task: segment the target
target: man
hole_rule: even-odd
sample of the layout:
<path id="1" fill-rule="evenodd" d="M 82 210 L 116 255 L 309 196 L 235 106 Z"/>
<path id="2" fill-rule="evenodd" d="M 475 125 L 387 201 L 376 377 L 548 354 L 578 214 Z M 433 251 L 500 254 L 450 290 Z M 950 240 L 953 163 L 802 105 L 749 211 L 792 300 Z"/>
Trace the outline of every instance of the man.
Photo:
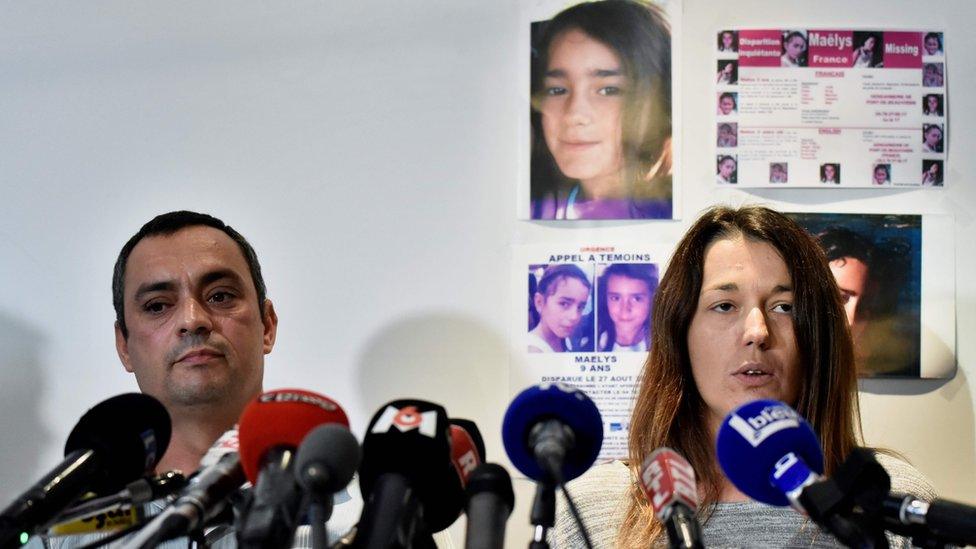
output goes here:
<path id="1" fill-rule="evenodd" d="M 113 301 L 116 313 L 115 333 L 117 352 L 126 370 L 135 374 L 140 390 L 160 400 L 169 412 L 173 423 L 171 442 L 156 470 L 165 471 L 176 469 L 188 473 L 196 470 L 203 455 L 220 435 L 234 426 L 245 405 L 262 391 L 264 356 L 273 349 L 278 321 L 271 301 L 266 298 L 266 289 L 255 252 L 244 237 L 218 219 L 204 214 L 182 211 L 160 215 L 147 223 L 123 246 L 116 263 L 113 278 Z"/>

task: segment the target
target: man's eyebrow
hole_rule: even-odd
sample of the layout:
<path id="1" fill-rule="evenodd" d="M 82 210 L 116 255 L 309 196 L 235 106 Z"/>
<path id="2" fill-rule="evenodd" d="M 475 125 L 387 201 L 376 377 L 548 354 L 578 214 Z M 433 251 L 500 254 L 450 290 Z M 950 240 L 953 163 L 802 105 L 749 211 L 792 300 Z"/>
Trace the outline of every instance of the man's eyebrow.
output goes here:
<path id="1" fill-rule="evenodd" d="M 150 293 L 157 292 L 174 291 L 178 284 L 172 280 L 159 280 L 161 281 L 148 282 L 139 286 L 135 292 L 134 299 L 138 301 L 145 295 Z M 239 283 L 243 283 L 243 278 L 235 271 L 230 269 L 222 268 L 206 272 L 200 279 L 200 284 L 205 286 L 224 279 L 230 279 Z"/>

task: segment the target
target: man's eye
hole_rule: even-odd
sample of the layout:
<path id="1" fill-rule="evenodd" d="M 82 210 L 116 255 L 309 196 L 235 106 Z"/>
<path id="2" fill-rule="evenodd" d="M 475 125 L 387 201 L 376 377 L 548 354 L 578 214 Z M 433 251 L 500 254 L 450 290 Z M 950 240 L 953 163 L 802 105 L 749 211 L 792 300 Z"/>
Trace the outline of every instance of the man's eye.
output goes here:
<path id="1" fill-rule="evenodd" d="M 224 303 L 228 302 L 233 299 L 234 296 L 228 292 L 217 292 L 210 296 L 209 301 L 212 303 Z"/>
<path id="2" fill-rule="evenodd" d="M 157 314 L 163 312 L 165 309 L 165 304 L 162 302 L 151 302 L 144 305 L 144 310 L 150 313 Z"/>

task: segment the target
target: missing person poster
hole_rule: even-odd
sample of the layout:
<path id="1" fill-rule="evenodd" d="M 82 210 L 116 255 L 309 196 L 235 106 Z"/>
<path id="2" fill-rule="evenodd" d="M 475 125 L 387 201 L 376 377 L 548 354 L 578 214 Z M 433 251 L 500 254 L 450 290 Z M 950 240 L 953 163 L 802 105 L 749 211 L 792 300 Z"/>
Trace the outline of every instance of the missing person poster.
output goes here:
<path id="1" fill-rule="evenodd" d="M 883 188 L 940 188 L 945 185 L 948 107 L 944 34 L 938 31 L 794 29 L 726 29 L 717 33 L 715 106 L 716 184 L 754 187 Z"/>
<path id="2" fill-rule="evenodd" d="M 520 103 L 521 147 L 522 154 L 519 189 L 519 218 L 538 220 L 671 219 L 679 217 L 675 169 L 680 165 L 673 144 L 681 141 L 674 113 L 680 112 L 679 65 L 675 60 L 680 11 L 678 2 L 641 0 L 629 2 L 596 1 L 568 4 L 561 0 L 536 0 L 523 6 L 524 53 L 524 102 Z"/>
<path id="3" fill-rule="evenodd" d="M 859 377 L 950 378 L 955 372 L 954 272 L 952 226 L 951 219 L 945 216 L 808 213 L 789 213 L 791 217 L 810 232 L 822 247 L 841 293 L 847 319 L 854 341 Z"/>
<path id="4" fill-rule="evenodd" d="M 598 406 L 604 422 L 604 441 L 600 460 L 617 459 L 627 456 L 630 415 L 641 370 L 650 345 L 652 302 L 669 250 L 615 244 L 516 248 L 515 252 L 514 295 L 510 388 L 513 395 L 531 385 L 548 382 L 562 382 L 583 390 Z"/>

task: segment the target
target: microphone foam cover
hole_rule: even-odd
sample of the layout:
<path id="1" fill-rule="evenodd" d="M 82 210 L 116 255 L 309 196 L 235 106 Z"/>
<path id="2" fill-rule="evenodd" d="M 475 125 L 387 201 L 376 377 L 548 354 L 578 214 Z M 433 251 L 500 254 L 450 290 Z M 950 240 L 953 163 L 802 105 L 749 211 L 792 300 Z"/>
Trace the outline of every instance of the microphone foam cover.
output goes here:
<path id="1" fill-rule="evenodd" d="M 127 393 L 110 398 L 94 406 L 82 416 L 70 434 L 65 445 L 65 455 L 78 450 L 94 450 L 100 463 L 101 475 L 89 485 L 90 490 L 100 495 L 107 495 L 123 489 L 125 485 L 151 471 L 167 449 L 171 435 L 171 419 L 164 406 L 156 399 L 148 395 L 137 393 Z"/>
<path id="2" fill-rule="evenodd" d="M 478 455 L 482 462 L 486 460 L 486 449 L 483 437 L 474 421 L 466 419 L 452 418 L 450 420 L 450 424 L 458 426 L 464 429 L 472 439 L 477 449 Z"/>
<path id="3" fill-rule="evenodd" d="M 583 391 L 562 383 L 544 383 L 526 388 L 510 403 L 503 420 L 503 441 L 505 449 L 513 465 L 526 476 L 538 481 L 544 481 L 547 477 L 536 461 L 529 443 L 530 432 L 537 423 L 552 419 L 557 420 L 570 428 L 575 436 L 575 445 L 566 453 L 562 473 L 564 481 L 572 480 L 587 470 L 595 461 L 601 449 L 603 438 L 603 422 L 597 406 Z"/>
<path id="4" fill-rule="evenodd" d="M 350 482 L 360 463 L 361 455 L 360 445 L 349 429 L 336 423 L 319 425 L 308 433 L 298 448 L 295 459 L 295 469 L 296 479 L 301 487 L 308 492 L 321 495 L 339 492 Z M 326 471 L 327 475 L 320 477 L 307 475 L 309 466 L 318 466 Z"/>
<path id="5" fill-rule="evenodd" d="M 510 515 L 514 507 L 514 495 L 511 477 L 505 468 L 495 463 L 482 463 L 469 476 L 466 491 L 466 496 L 468 500 L 475 495 L 484 492 L 490 492 L 499 496 L 506 503 Z"/>
<path id="6" fill-rule="evenodd" d="M 824 473 L 824 458 L 819 442 L 811 426 L 794 410 L 786 404 L 775 400 L 757 400 L 742 405 L 728 415 L 719 429 L 717 440 L 717 457 L 725 475 L 736 487 L 751 498 L 770 505 L 783 506 L 791 505 L 788 498 L 770 482 L 770 477 L 778 461 L 790 452 L 796 454 L 813 471 L 819 474 Z"/>
<path id="7" fill-rule="evenodd" d="M 420 400 L 394 400 L 381 408 L 372 418 L 363 441 L 363 457 L 360 467 L 360 487 L 364 498 L 368 498 L 377 479 L 385 473 L 399 474 L 407 479 L 423 506 L 425 523 L 432 533 L 450 526 L 460 513 L 463 506 L 463 498 L 455 497 L 457 493 L 463 493 L 458 475 L 451 460 L 451 450 L 448 417 L 443 406 Z"/>
<path id="8" fill-rule="evenodd" d="M 308 433 L 316 426 L 328 423 L 336 423 L 348 428 L 349 422 L 345 412 L 336 402 L 318 393 L 299 389 L 281 389 L 263 393 L 245 407 L 239 421 L 239 451 L 241 464 L 247 478 L 252 484 L 256 483 L 262 460 L 267 451 L 278 446 L 297 448 Z"/>

